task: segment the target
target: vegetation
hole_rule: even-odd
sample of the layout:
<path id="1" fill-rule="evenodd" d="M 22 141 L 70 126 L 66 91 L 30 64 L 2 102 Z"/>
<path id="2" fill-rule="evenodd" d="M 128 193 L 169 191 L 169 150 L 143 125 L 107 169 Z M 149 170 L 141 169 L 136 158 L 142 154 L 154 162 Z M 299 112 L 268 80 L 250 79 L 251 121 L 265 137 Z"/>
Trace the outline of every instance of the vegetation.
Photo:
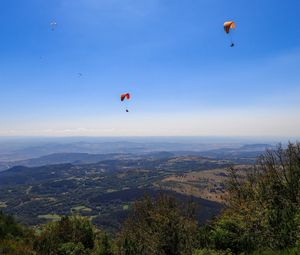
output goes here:
<path id="1" fill-rule="evenodd" d="M 18 224 L 13 217 L 5 215 L 0 211 L 0 254 L 19 255 L 29 255 L 34 254 L 31 248 L 32 246 L 32 242 L 34 234 L 33 231 Z"/>
<path id="2" fill-rule="evenodd" d="M 241 175 L 238 170 L 232 168 L 229 172 L 230 176 L 228 184 L 228 188 L 227 207 L 218 219 L 209 226 L 201 229 L 201 247 L 219 250 L 224 250 L 229 249 L 235 254 L 243 252 L 251 252 L 259 250 L 279 250 L 296 247 L 299 243 L 300 217 L 300 143 L 297 144 L 289 144 L 287 149 L 283 149 L 280 145 L 276 151 L 268 151 L 259 158 L 255 167 L 245 175 Z"/>
<path id="3" fill-rule="evenodd" d="M 34 245 L 35 249 L 40 255 L 57 254 L 82 254 L 86 253 L 94 248 L 94 243 L 95 237 L 93 227 L 90 222 L 86 219 L 78 216 L 74 216 L 70 217 L 63 217 L 60 221 L 51 223 L 42 228 L 40 232 L 36 237 Z"/>
<path id="4" fill-rule="evenodd" d="M 149 197 L 145 197 L 143 200 L 136 203 L 132 214 L 124 224 L 122 229 L 118 237 L 119 253 L 128 255 L 139 254 L 191 254 L 195 245 L 197 229 L 197 223 L 193 216 L 193 207 L 189 206 L 186 208 L 172 197 L 160 194 L 155 201 Z"/>
<path id="5" fill-rule="evenodd" d="M 131 159 L 126 158 L 107 160 L 96 163 L 79 165 L 65 164 L 49 165 L 37 167 L 15 167 L 7 171 L 0 172 L 0 206 L 5 203 L 7 208 L 1 208 L 5 213 L 17 216 L 22 222 L 32 226 L 44 224 L 54 220 L 59 220 L 62 215 L 78 214 L 92 218 L 92 223 L 99 228 L 114 233 L 120 228 L 123 221 L 127 218 L 134 201 L 141 199 L 146 193 L 155 198 L 161 186 L 166 189 L 162 180 L 168 176 L 181 175 L 196 169 L 200 172 L 208 169 L 220 167 L 224 168 L 230 164 L 225 160 L 204 159 L 200 157 L 163 157 L 166 153 L 157 153 L 157 158 L 146 155 Z M 202 222 L 219 213 L 221 207 L 219 203 L 204 201 L 199 198 L 197 202 L 204 208 L 198 218 Z M 190 187 L 186 193 L 179 194 L 173 190 L 169 190 L 168 194 L 176 195 L 178 199 L 189 199 Z M 205 186 L 208 182 L 202 182 L 200 188 Z"/>
<path id="6" fill-rule="evenodd" d="M 120 230 L 115 236 L 108 235 L 93 226 L 88 217 L 74 216 L 66 216 L 55 222 L 49 223 L 35 230 L 20 225 L 10 216 L 0 213 L 0 254 L 21 255 L 112 255 L 216 255 L 243 254 L 261 255 L 300 254 L 300 143 L 295 144 L 289 144 L 287 148 L 278 147 L 277 151 L 267 151 L 260 157 L 252 170 L 229 169 L 228 176 L 226 206 L 221 214 L 209 223 L 200 227 L 195 217 L 195 208 L 194 203 L 185 203 L 165 194 L 161 194 L 155 197 L 146 196 L 142 199 L 135 202 L 129 218 L 125 221 Z"/>

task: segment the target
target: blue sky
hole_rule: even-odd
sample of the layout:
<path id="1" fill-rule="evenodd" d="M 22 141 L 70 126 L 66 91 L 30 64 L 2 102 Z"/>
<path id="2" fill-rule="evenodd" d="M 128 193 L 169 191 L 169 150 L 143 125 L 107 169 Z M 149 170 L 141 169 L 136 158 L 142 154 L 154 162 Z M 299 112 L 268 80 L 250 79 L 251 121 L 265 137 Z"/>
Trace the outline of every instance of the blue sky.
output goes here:
<path id="1" fill-rule="evenodd" d="M 0 48 L 0 136 L 27 135 L 60 136 L 72 135 L 127 136 L 161 135 L 272 136 L 300 136 L 300 17 L 300 2 L 296 0 L 255 0 L 251 1 L 241 0 L 224 1 L 220 0 L 57 0 L 50 1 L 31 0 L 11 0 L 2 2 L 0 13 L 0 29 L 1 33 Z M 232 49 L 222 26 L 225 20 L 235 20 L 237 28 L 232 34 L 236 46 Z M 119 94 L 130 91 L 132 96 L 128 115 L 119 100 Z M 58 24 L 54 32 L 50 27 L 52 20 Z"/>

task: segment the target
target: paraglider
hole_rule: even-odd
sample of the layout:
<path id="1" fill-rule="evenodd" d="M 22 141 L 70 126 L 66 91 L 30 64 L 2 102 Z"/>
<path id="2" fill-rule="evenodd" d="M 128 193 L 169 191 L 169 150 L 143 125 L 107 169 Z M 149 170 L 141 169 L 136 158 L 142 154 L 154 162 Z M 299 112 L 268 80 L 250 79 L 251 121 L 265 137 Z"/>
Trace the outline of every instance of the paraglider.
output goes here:
<path id="1" fill-rule="evenodd" d="M 224 30 L 226 33 L 230 38 L 231 43 L 230 47 L 234 47 L 234 42 L 233 44 L 232 38 L 230 32 L 231 29 L 235 29 L 236 27 L 235 22 L 233 21 L 226 21 L 224 24 Z"/>
<path id="2" fill-rule="evenodd" d="M 120 97 L 121 102 L 125 102 L 123 101 L 127 100 L 125 101 L 130 100 L 131 96 L 129 93 L 124 93 L 126 94 L 122 94 Z M 128 108 L 126 106 L 126 112 L 129 112 Z"/>
<path id="3" fill-rule="evenodd" d="M 52 21 L 50 24 L 51 30 L 54 31 L 57 25 L 57 22 L 56 21 Z"/>
<path id="4" fill-rule="evenodd" d="M 122 93 L 121 98 L 122 103 L 125 99 L 125 97 L 128 101 L 130 98 L 130 94 L 128 93 L 124 94 L 123 95 Z"/>

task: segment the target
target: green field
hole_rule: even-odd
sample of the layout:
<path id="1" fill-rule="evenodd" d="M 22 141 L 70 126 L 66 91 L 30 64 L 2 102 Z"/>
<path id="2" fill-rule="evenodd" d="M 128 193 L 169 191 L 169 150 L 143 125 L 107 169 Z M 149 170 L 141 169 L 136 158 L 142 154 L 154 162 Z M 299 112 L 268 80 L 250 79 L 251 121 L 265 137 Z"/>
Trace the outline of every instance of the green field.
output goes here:
<path id="1" fill-rule="evenodd" d="M 80 212 L 78 211 L 87 212 L 92 212 L 92 209 L 85 206 L 78 206 L 74 207 L 70 210 L 73 211 Z"/>
<path id="2" fill-rule="evenodd" d="M 62 218 L 58 215 L 56 214 L 48 214 L 46 215 L 39 215 L 38 218 L 47 220 L 52 221 L 58 221 Z"/>
<path id="3" fill-rule="evenodd" d="M 0 208 L 6 208 L 7 207 L 6 202 L 0 202 Z"/>
<path id="4" fill-rule="evenodd" d="M 129 209 L 129 205 L 123 205 L 123 210 L 128 210 Z"/>

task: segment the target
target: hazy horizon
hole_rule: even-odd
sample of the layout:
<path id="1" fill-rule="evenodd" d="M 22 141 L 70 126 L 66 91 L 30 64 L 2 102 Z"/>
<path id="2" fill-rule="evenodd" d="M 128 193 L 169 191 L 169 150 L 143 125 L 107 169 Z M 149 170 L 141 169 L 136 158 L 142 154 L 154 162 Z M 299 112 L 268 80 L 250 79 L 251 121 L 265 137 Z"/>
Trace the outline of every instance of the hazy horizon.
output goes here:
<path id="1" fill-rule="evenodd" d="M 205 143 L 212 144 L 210 143 L 223 144 L 227 143 L 248 144 L 246 143 L 252 144 L 259 143 L 257 144 L 270 143 L 274 144 L 279 143 L 283 143 L 299 141 L 300 137 L 295 137 L 255 136 L 0 136 L 0 142 L 42 142 L 40 143 L 49 142 L 62 143 L 69 142 L 73 143 L 84 142 L 100 143 L 107 142 L 126 142 L 149 143 L 177 143 L 198 144 Z"/>

